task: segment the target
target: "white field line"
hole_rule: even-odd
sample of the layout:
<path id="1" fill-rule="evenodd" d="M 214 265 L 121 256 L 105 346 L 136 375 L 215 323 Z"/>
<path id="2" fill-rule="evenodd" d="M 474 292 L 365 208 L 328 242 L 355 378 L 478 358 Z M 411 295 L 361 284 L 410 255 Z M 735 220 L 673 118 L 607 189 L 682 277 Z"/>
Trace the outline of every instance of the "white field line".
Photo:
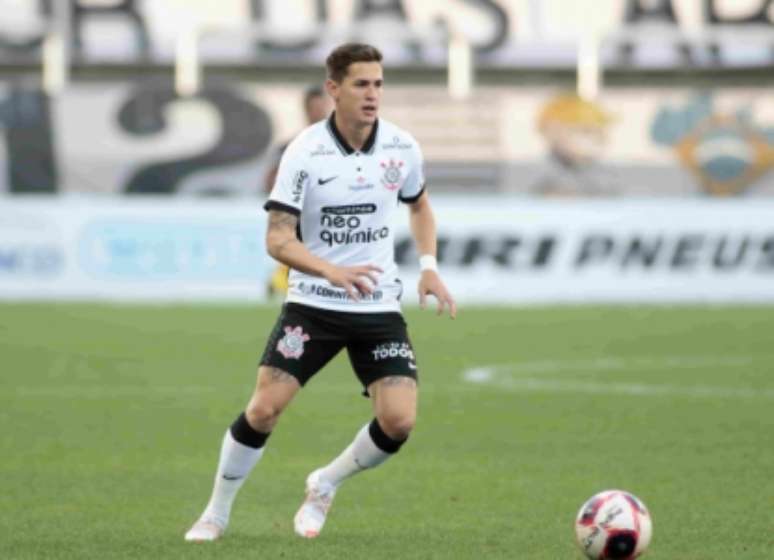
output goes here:
<path id="1" fill-rule="evenodd" d="M 471 383 L 489 385 L 513 391 L 566 392 L 598 394 L 622 394 L 644 396 L 678 395 L 695 397 L 774 398 L 774 388 L 757 389 L 745 387 L 702 385 L 674 385 L 641 383 L 584 381 L 578 377 L 574 379 L 550 379 L 550 374 L 614 372 L 649 369 L 655 371 L 700 370 L 708 367 L 737 369 L 751 366 L 752 360 L 746 356 L 652 356 L 630 358 L 610 357 L 588 360 L 549 360 L 481 366 L 465 370 L 462 375 L 464 381 Z"/>

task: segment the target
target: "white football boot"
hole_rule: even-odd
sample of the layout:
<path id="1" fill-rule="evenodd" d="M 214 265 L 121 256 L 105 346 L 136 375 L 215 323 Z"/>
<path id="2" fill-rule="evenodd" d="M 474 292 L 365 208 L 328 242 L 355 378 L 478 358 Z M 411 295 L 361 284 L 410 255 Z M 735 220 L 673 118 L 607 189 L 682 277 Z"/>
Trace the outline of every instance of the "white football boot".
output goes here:
<path id="1" fill-rule="evenodd" d="M 327 514 L 330 508 L 337 489 L 334 485 L 319 479 L 320 469 L 313 471 L 306 479 L 306 498 L 294 518 L 294 531 L 300 536 L 306 538 L 314 538 L 319 536 L 325 522 Z"/>
<path id="2" fill-rule="evenodd" d="M 225 531 L 225 526 L 211 517 L 202 516 L 185 534 L 185 540 L 189 542 L 207 542 L 214 541 L 220 538 Z"/>

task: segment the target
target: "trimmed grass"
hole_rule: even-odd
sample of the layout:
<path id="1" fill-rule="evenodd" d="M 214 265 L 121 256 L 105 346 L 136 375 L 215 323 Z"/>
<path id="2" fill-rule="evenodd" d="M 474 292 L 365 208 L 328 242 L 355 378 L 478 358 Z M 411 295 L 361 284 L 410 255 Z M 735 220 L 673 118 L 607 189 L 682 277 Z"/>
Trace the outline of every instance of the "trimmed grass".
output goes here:
<path id="1" fill-rule="evenodd" d="M 636 494 L 651 508 L 655 535 L 646 558 L 669 560 L 771 560 L 774 544 L 774 308 L 615 307 L 462 309 L 456 322 L 411 308 L 406 313 L 421 372 L 420 413 L 416 432 L 398 456 L 381 467 L 348 481 L 339 493 L 322 537 L 309 543 L 293 536 L 291 519 L 302 498 L 305 474 L 340 451 L 372 414 L 345 357 L 339 357 L 310 383 L 286 412 L 268 443 L 266 454 L 239 495 L 226 538 L 211 545 L 190 545 L 181 537 L 208 499 L 222 433 L 243 407 L 253 387 L 255 367 L 278 307 L 172 307 L 63 304 L 2 304 L 0 318 L 0 559 L 247 558 L 440 558 L 581 559 L 572 535 L 574 515 L 587 497 L 605 488 L 623 488 Z M 466 369 L 496 365 L 478 384 L 464 380 Z"/>

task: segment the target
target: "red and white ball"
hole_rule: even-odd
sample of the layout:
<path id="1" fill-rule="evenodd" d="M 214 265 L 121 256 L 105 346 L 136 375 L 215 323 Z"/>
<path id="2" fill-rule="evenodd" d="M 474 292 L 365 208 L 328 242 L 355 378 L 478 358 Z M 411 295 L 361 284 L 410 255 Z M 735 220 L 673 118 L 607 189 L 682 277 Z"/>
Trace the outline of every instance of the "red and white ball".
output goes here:
<path id="1" fill-rule="evenodd" d="M 652 533 L 652 524 L 650 515 L 644 503 L 631 493 L 619 490 L 607 490 L 593 496 L 583 504 L 576 518 L 575 527 L 577 542 L 587 557 L 593 560 L 632 560 L 640 556 L 647 549 Z"/>

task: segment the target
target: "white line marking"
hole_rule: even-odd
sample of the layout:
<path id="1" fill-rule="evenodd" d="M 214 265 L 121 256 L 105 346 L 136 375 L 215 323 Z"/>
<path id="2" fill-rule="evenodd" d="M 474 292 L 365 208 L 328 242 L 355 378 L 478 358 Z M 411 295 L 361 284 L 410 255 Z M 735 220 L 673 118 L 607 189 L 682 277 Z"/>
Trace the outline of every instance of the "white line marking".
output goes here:
<path id="1" fill-rule="evenodd" d="M 610 357 L 587 360 L 546 360 L 506 364 L 497 364 L 471 368 L 463 372 L 463 379 L 469 383 L 490 385 L 514 391 L 568 392 L 596 394 L 623 394 L 643 396 L 678 395 L 697 397 L 766 398 L 774 398 L 774 388 L 760 388 L 700 385 L 687 386 L 643 383 L 602 383 L 597 381 L 574 379 L 549 379 L 549 374 L 572 373 L 623 372 L 635 370 L 699 370 L 709 367 L 733 368 L 748 367 L 753 363 L 750 356 L 725 356 L 721 357 L 703 356 L 651 356 L 630 358 Z M 535 377 L 536 373 L 546 377 Z"/>

